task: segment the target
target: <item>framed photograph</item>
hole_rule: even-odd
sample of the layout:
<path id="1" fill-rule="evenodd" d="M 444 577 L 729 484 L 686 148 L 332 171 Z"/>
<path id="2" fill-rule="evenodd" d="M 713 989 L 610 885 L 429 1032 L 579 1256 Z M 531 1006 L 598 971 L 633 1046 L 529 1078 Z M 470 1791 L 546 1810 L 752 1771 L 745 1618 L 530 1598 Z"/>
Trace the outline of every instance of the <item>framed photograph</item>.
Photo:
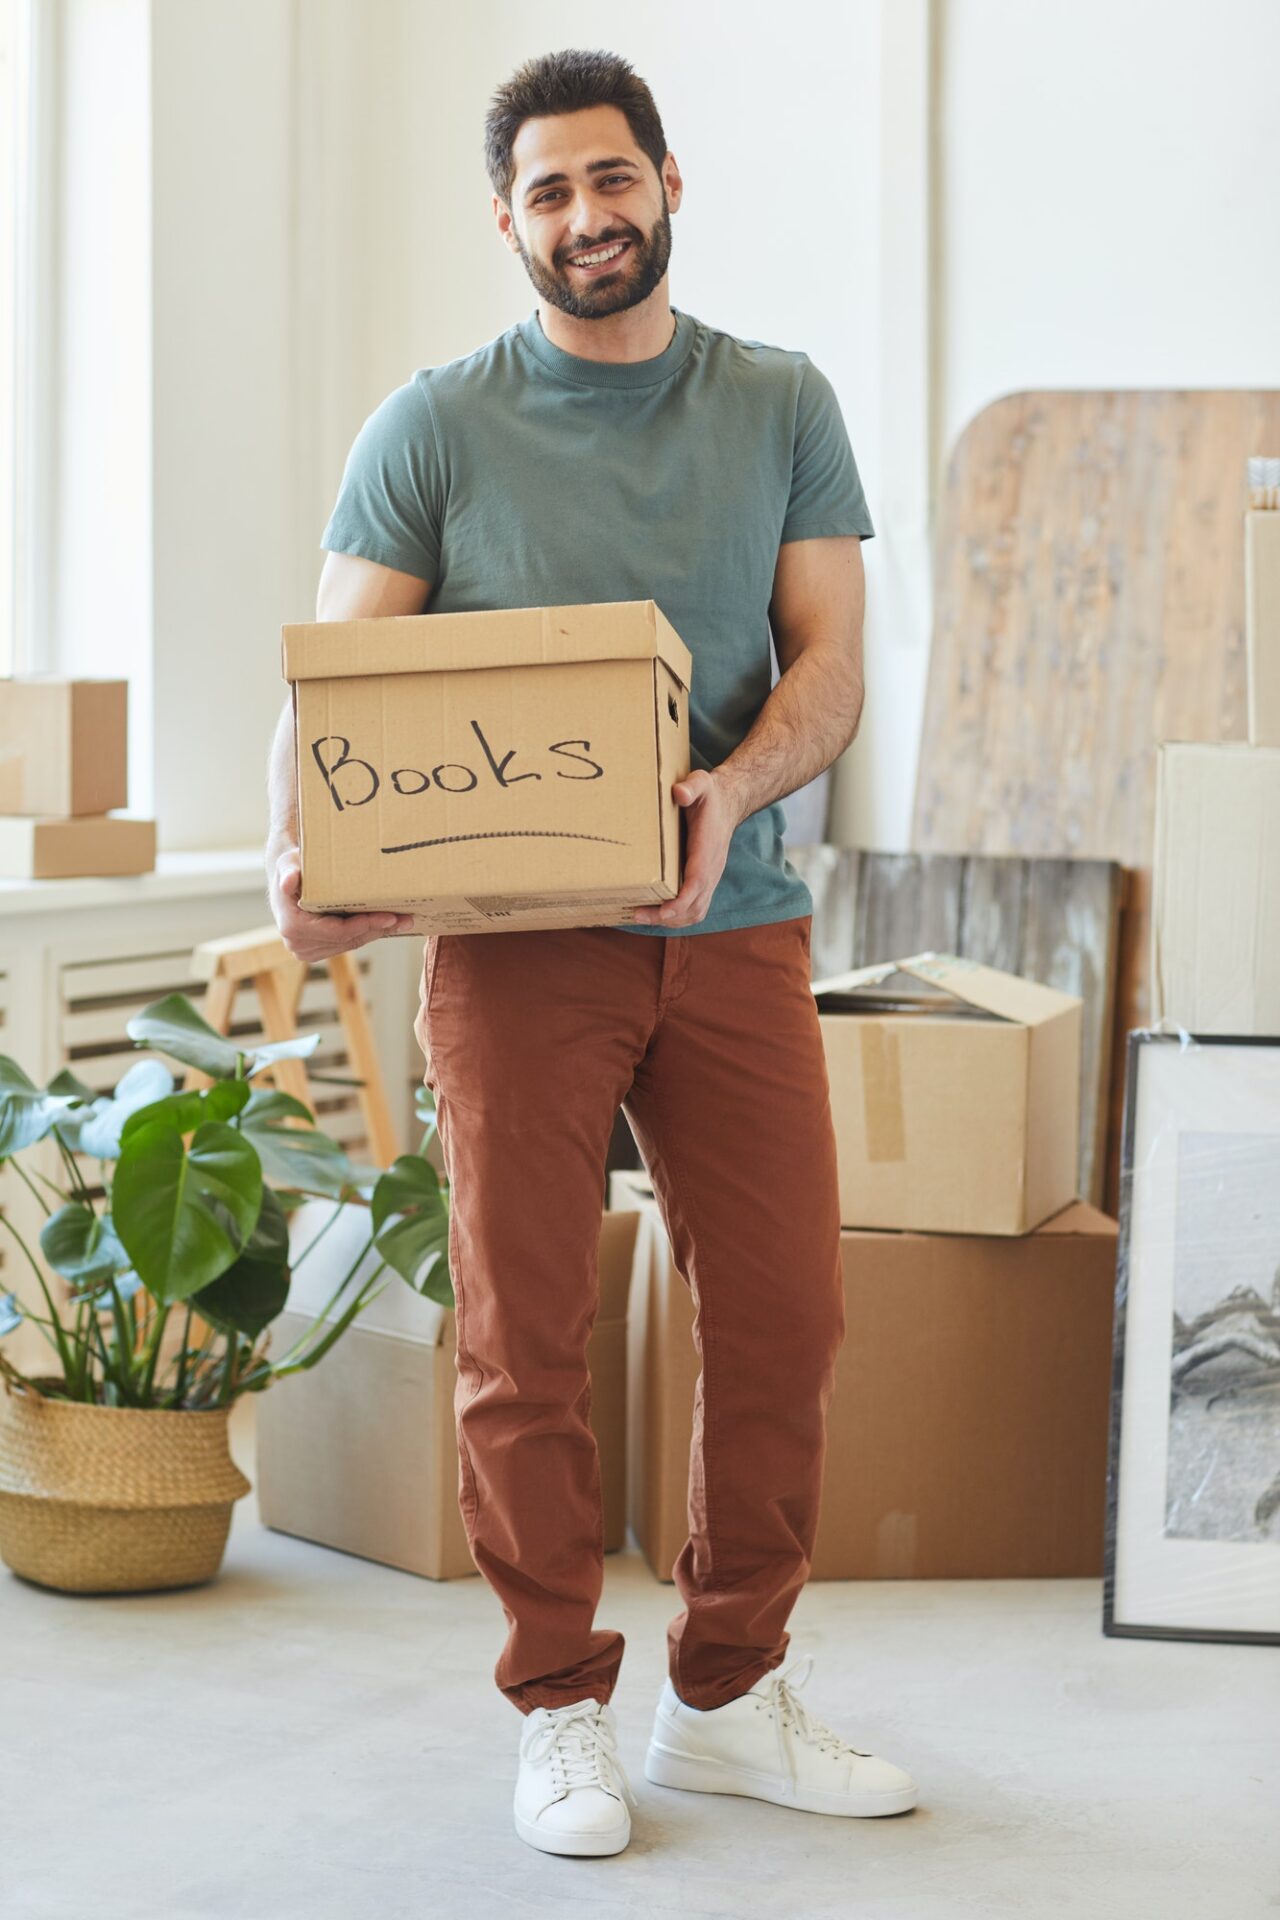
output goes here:
<path id="1" fill-rule="evenodd" d="M 1197 1036 L 1140 1030 L 1128 1037 L 1108 1473 L 1103 1625 L 1105 1634 L 1280 1644 L 1280 1038 Z"/>

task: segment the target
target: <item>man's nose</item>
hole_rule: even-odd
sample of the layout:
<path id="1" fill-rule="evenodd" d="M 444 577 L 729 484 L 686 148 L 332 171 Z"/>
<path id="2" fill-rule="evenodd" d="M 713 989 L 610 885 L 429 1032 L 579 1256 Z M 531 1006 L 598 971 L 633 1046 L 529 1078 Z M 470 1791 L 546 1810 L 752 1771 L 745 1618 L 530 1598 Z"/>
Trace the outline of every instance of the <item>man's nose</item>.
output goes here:
<path id="1" fill-rule="evenodd" d="M 571 232 L 576 237 L 569 251 L 577 249 L 577 237 L 585 236 L 596 240 L 601 233 L 608 230 L 610 222 L 607 208 L 590 194 L 580 193 L 573 206 Z"/>

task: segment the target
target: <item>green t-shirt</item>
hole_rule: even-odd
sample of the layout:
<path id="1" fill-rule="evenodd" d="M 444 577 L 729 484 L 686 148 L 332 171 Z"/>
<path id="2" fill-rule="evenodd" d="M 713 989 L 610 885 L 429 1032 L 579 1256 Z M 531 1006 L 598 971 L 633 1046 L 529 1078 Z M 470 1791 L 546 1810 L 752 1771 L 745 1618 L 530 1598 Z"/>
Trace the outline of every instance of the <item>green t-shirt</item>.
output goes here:
<path id="1" fill-rule="evenodd" d="M 835 391 L 805 353 L 735 338 L 674 307 L 675 334 L 663 353 L 638 363 L 597 362 L 565 352 L 546 339 L 537 311 L 467 356 L 416 372 L 367 418 L 351 449 L 321 548 L 363 557 L 433 582 L 426 610 L 446 612 L 654 599 L 691 651 L 690 740 L 692 767 L 715 768 L 744 739 L 771 691 L 769 602 L 780 543 L 814 537 L 874 534 Z M 740 822 L 707 915 L 692 927 L 624 926 L 636 934 L 705 933 L 810 914 L 813 897 L 783 851 L 784 810 L 779 800 Z"/>

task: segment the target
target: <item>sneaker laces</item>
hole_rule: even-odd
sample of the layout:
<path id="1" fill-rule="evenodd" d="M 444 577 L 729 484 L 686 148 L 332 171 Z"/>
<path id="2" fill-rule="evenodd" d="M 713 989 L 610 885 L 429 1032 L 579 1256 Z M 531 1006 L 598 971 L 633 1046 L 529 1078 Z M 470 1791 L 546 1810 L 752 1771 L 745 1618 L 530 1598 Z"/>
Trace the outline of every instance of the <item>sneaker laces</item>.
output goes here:
<path id="1" fill-rule="evenodd" d="M 535 1765 L 549 1759 L 555 1780 L 567 1791 L 576 1787 L 592 1786 L 620 1794 L 634 1809 L 638 1805 L 617 1754 L 615 1733 L 603 1704 L 591 1699 L 548 1711 L 548 1718 L 528 1738 L 525 1754 Z"/>
<path id="2" fill-rule="evenodd" d="M 807 1683 L 813 1668 L 813 1655 L 806 1654 L 769 1678 L 763 1697 L 773 1711 L 781 1768 L 794 1790 L 797 1783 L 795 1755 L 783 1729 L 789 1729 L 799 1740 L 835 1754 L 853 1757 L 873 1757 L 853 1746 L 826 1724 L 810 1713 L 798 1697 L 799 1690 Z"/>

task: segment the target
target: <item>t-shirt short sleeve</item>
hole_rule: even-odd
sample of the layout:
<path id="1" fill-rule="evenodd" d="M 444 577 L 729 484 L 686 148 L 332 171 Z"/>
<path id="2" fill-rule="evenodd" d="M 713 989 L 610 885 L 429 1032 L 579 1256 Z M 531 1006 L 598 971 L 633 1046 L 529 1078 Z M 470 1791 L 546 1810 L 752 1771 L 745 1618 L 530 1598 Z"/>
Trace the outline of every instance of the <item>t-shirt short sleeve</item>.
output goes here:
<path id="1" fill-rule="evenodd" d="M 874 537 L 874 530 L 836 393 L 825 375 L 804 355 L 795 426 L 791 486 L 780 543 L 806 538 L 857 535 L 864 539 Z"/>
<path id="2" fill-rule="evenodd" d="M 423 383 L 417 377 L 392 392 L 364 422 L 348 454 L 337 499 L 319 544 L 323 550 L 356 555 L 434 583 L 439 573 L 444 512 L 445 485 L 431 404 Z"/>

